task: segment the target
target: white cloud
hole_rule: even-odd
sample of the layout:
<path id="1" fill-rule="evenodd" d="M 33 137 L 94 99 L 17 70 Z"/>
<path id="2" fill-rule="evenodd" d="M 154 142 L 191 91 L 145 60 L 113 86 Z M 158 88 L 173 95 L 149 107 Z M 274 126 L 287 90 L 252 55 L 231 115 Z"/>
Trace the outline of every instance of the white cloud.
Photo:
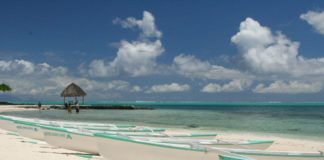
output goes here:
<path id="1" fill-rule="evenodd" d="M 67 68 L 61 66 L 55 67 L 48 65 L 50 64 L 45 63 L 33 64 L 35 63 L 25 60 L 21 59 L 19 59 L 14 60 L 10 60 L 8 61 L 0 60 L 0 72 L 2 72 L 2 75 L 10 75 L 13 73 L 17 74 L 18 75 L 40 74 L 64 74 L 67 72 Z"/>
<path id="2" fill-rule="evenodd" d="M 195 56 L 191 55 L 185 55 L 181 54 L 174 58 L 173 63 L 173 67 L 176 72 L 187 77 L 193 78 L 208 79 L 232 79 L 245 77 L 249 77 L 249 75 L 246 75 L 237 70 L 232 69 L 228 69 L 221 66 L 215 65 L 210 64 L 208 61 L 202 61 L 196 58 Z"/>
<path id="3" fill-rule="evenodd" d="M 122 24 L 120 25 L 124 28 L 130 28 L 137 27 L 141 29 L 142 30 L 141 37 L 144 38 L 155 37 L 159 38 L 162 36 L 162 32 L 158 30 L 155 24 L 155 18 L 150 12 L 146 11 L 144 11 L 143 14 L 143 19 L 139 20 L 133 17 L 130 17 L 125 20 L 122 20 L 118 18 L 113 21 L 114 24 Z"/>
<path id="4" fill-rule="evenodd" d="M 263 73 L 282 74 L 297 77 L 311 75 L 324 75 L 324 58 L 310 59 L 305 58 L 299 55 L 298 51 L 299 43 L 289 40 L 286 36 L 279 32 L 273 35 L 269 28 L 262 26 L 256 21 L 251 18 L 247 18 L 245 21 L 241 22 L 240 27 L 240 31 L 231 38 L 231 41 L 238 46 L 243 55 L 245 62 L 255 71 L 259 73 Z"/>
<path id="5" fill-rule="evenodd" d="M 101 81 L 84 78 L 80 77 L 76 77 L 65 75 L 54 75 L 50 77 L 46 76 L 34 75 L 24 77 L 24 80 L 15 77 L 14 75 L 9 78 L 1 79 L 10 85 L 13 89 L 12 94 L 18 96 L 36 97 L 39 98 L 44 97 L 47 99 L 58 99 L 62 90 L 69 84 L 73 82 L 77 84 L 84 89 L 87 94 L 87 98 L 102 99 L 111 98 L 115 98 L 120 97 L 123 93 L 140 92 L 142 91 L 140 87 L 136 85 L 132 86 L 129 82 L 120 80 L 105 81 Z"/>
<path id="6" fill-rule="evenodd" d="M 160 40 L 158 40 L 154 42 L 140 42 L 136 41 L 131 43 L 127 41 L 122 41 L 118 51 L 117 56 L 111 64 L 111 66 L 115 67 L 119 69 L 119 71 L 130 74 L 132 76 L 138 76 L 150 74 L 153 72 L 156 65 L 155 59 L 164 51 L 164 49 Z"/>
<path id="7" fill-rule="evenodd" d="M 312 11 L 308 11 L 307 13 L 300 15 L 300 18 L 306 21 L 307 21 L 307 23 L 314 27 L 319 33 L 324 34 L 324 11 L 320 12 Z"/>
<path id="8" fill-rule="evenodd" d="M 158 93 L 175 92 L 184 92 L 190 90 L 190 86 L 187 84 L 180 84 L 176 83 L 172 83 L 170 84 L 164 84 L 158 85 L 154 85 L 147 91 L 145 92 L 150 93 Z"/>
<path id="9" fill-rule="evenodd" d="M 19 60 L 7 61 L 1 60 L 0 63 L 0 69 L 1 71 L 12 72 L 16 72 L 20 74 L 29 74 L 34 72 L 34 64 L 28 61 L 23 60 Z"/>
<path id="10" fill-rule="evenodd" d="M 233 80 L 226 84 L 222 85 L 214 83 L 210 83 L 204 86 L 201 91 L 204 92 L 208 93 L 225 92 L 238 92 L 243 91 L 250 87 L 252 83 L 252 81 L 251 80 L 243 79 L 235 79 L 237 80 Z"/>
<path id="11" fill-rule="evenodd" d="M 147 75 L 155 73 L 157 65 L 155 60 L 165 51 L 160 40 L 162 33 L 156 27 L 154 21 L 154 17 L 150 12 L 144 11 L 143 15 L 143 19 L 137 20 L 132 17 L 122 20 L 118 19 L 113 22 L 121 25 L 125 28 L 139 27 L 143 31 L 140 35 L 140 39 L 135 41 L 130 42 L 125 40 L 121 41 L 118 48 L 117 55 L 113 61 L 109 62 L 105 62 L 102 60 L 94 60 L 90 63 L 88 71 L 89 75 L 95 77 L 103 77 L 116 76 L 122 74 L 129 75 L 133 77 Z M 151 40 L 152 36 L 159 39 Z"/>
<path id="12" fill-rule="evenodd" d="M 93 80 L 85 78 L 80 78 L 68 76 L 60 76 L 56 77 L 52 77 L 50 81 L 54 84 L 60 88 L 62 88 L 66 87 L 69 83 L 74 82 L 78 84 L 83 87 L 86 91 L 100 92 L 113 91 L 127 91 L 132 89 L 132 87 L 130 83 L 126 81 L 119 80 L 105 81 L 101 81 Z"/>
<path id="13" fill-rule="evenodd" d="M 140 86 L 136 85 L 132 87 L 131 92 L 141 92 L 142 90 L 142 88 Z"/>
<path id="14" fill-rule="evenodd" d="M 261 84 L 257 85 L 253 92 L 258 93 L 283 93 L 290 94 L 309 93 L 317 93 L 321 91 L 322 89 L 322 84 L 318 82 L 312 82 L 308 83 L 295 81 L 283 82 L 285 81 L 276 81 L 266 86 L 263 84 Z"/>
<path id="15" fill-rule="evenodd" d="M 33 97 L 37 98 L 54 99 L 58 99 L 61 91 L 69 84 L 72 82 L 74 82 L 81 86 L 88 94 L 90 97 L 98 99 L 113 98 L 119 97 L 122 93 L 139 92 L 143 91 L 141 87 L 136 85 L 131 85 L 128 81 L 116 80 L 103 81 L 74 76 L 67 74 L 68 69 L 64 67 L 60 66 L 54 67 L 47 63 L 34 63 L 27 60 L 20 59 L 18 60 L 11 60 L 7 61 L 3 60 L 0 60 L 0 73 L 1 77 L 0 81 L 9 84 L 13 89 L 10 94 L 17 96 L 27 97 L 29 98 Z"/>
<path id="16" fill-rule="evenodd" d="M 113 67 L 108 64 L 104 64 L 106 63 L 102 60 L 93 60 L 89 65 L 89 67 L 88 72 L 90 76 L 97 77 L 111 77 L 116 75 L 117 70 Z M 81 69 L 83 69 L 82 67 Z"/>

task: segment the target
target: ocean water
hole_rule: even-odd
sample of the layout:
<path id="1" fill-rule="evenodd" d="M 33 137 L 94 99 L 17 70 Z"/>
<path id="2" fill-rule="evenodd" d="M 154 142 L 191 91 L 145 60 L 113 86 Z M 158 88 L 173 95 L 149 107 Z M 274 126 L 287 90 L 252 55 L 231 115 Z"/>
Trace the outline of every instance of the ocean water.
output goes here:
<path id="1" fill-rule="evenodd" d="M 6 112 L 2 114 L 33 118 L 39 118 L 51 120 L 63 120 L 114 123 L 131 124 L 175 128 L 194 128 L 195 130 L 224 131 L 240 131 L 290 135 L 324 139 L 324 105 L 320 104 L 311 104 L 307 103 L 301 104 L 282 104 L 274 103 L 232 104 L 225 103 L 221 104 L 195 104 L 183 103 L 180 105 L 171 104 L 167 105 L 165 103 L 153 104 L 148 105 L 156 110 L 81 110 L 80 114 L 74 113 L 70 114 L 63 110 L 32 111 L 14 112 Z"/>

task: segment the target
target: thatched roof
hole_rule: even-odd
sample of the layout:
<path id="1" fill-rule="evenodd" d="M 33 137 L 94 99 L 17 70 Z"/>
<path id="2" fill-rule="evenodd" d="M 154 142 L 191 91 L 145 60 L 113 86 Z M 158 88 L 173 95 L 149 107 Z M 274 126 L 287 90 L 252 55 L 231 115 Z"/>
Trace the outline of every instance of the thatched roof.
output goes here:
<path id="1" fill-rule="evenodd" d="M 61 97 L 80 97 L 80 96 L 82 97 L 86 96 L 86 93 L 77 85 L 73 83 L 69 84 L 63 91 L 62 90 Z"/>

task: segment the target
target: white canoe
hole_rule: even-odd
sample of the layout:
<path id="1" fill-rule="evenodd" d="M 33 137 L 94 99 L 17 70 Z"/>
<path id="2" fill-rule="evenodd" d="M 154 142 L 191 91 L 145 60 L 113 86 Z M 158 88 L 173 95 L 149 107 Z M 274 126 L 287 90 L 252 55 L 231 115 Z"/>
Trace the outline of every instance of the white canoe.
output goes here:
<path id="1" fill-rule="evenodd" d="M 0 116 L 0 128 L 1 128 L 5 130 L 13 132 L 17 132 L 16 125 L 14 122 L 14 120 L 8 117 L 4 116 Z"/>
<path id="2" fill-rule="evenodd" d="M 92 127 L 101 129 L 102 128 L 113 128 L 111 127 L 120 128 L 133 128 L 137 126 L 133 125 L 125 124 L 120 124 L 102 123 L 95 123 L 83 122 L 67 121 L 63 121 L 47 120 L 37 119 L 25 118 L 13 116 L 6 116 L 2 115 L 4 116 L 0 116 L 1 119 L 1 117 L 6 119 L 23 121 L 32 122 L 49 125 L 67 126 L 66 127 L 66 128 L 70 128 L 87 127 Z"/>
<path id="3" fill-rule="evenodd" d="M 3 123 L 5 123 L 3 128 L 7 128 L 11 131 L 17 131 L 16 128 L 16 124 L 12 123 L 8 123 L 9 120 L 9 122 L 16 121 L 22 121 L 35 123 L 43 125 L 57 126 L 67 128 L 80 128 L 90 130 L 100 131 L 115 132 L 163 132 L 166 130 L 162 128 L 141 127 L 136 126 L 132 125 L 115 124 L 87 123 L 77 122 L 57 121 L 51 121 L 35 119 L 22 118 L 18 117 L 8 116 L 1 116 L 0 120 L 3 120 Z"/>
<path id="4" fill-rule="evenodd" d="M 140 141 L 132 139 L 128 137 L 123 137 L 116 135 L 95 134 L 98 138 L 98 146 L 100 155 L 107 159 L 116 160 L 214 160 L 220 155 L 216 152 L 209 152 L 203 148 L 193 148 L 189 145 L 179 144 L 171 144 L 157 143 L 144 141 Z"/>
<path id="5" fill-rule="evenodd" d="M 231 153 L 233 153 L 240 156 L 224 155 L 219 155 L 219 160 L 324 160 L 324 153 L 322 152 L 301 152 L 281 151 L 269 151 L 249 150 L 227 150 Z"/>
<path id="6" fill-rule="evenodd" d="M 94 134 L 99 133 L 101 133 L 109 135 L 113 135 L 130 136 L 141 137 L 150 136 L 150 133 L 144 133 L 139 132 L 135 133 L 107 132 L 97 131 L 83 130 L 77 129 L 63 128 L 48 126 L 40 125 L 42 131 L 44 136 L 44 139 L 47 143 L 57 147 L 63 148 L 71 150 L 90 153 L 94 154 L 98 154 L 99 152 L 97 146 L 97 137 L 94 136 Z M 156 133 L 151 133 L 152 135 L 156 137 L 159 135 Z M 189 134 L 182 135 L 186 138 L 190 136 Z M 160 134 L 160 137 L 165 137 L 165 134 Z M 195 137 L 200 136 L 196 134 L 191 135 L 192 136 Z M 182 136 L 179 134 L 177 134 L 177 136 Z M 205 134 L 200 134 L 200 135 L 204 135 Z"/>
<path id="7" fill-rule="evenodd" d="M 225 141 L 216 139 L 212 140 L 193 139 L 177 138 L 158 138 L 140 137 L 135 137 L 132 139 L 137 140 L 148 141 L 153 142 L 164 143 L 183 144 L 195 144 L 204 146 L 209 147 L 231 148 L 240 149 L 255 149 L 262 150 L 266 149 L 272 145 L 274 141 L 268 140 L 254 140 L 234 141 Z"/>
<path id="8" fill-rule="evenodd" d="M 17 131 L 21 136 L 33 139 L 44 141 L 44 138 L 43 133 L 38 124 L 37 123 L 29 122 L 19 121 L 15 121 Z"/>
<path id="9" fill-rule="evenodd" d="M 258 150 L 240 149 L 217 148 L 215 147 L 205 147 L 192 145 L 176 144 L 157 143 L 146 141 L 140 141 L 127 137 L 121 137 L 117 135 L 113 135 L 95 134 L 98 138 L 98 146 L 100 155 L 101 155 L 107 159 L 120 160 L 141 160 L 145 159 L 164 160 L 176 159 L 177 160 L 215 160 L 219 156 L 220 160 L 324 160 L 324 152 L 289 152 L 267 151 Z"/>
<path id="10" fill-rule="evenodd" d="M 175 138 L 192 139 L 207 139 L 205 140 L 212 139 L 213 139 L 218 135 L 214 133 L 172 133 L 158 132 L 140 133 L 141 132 L 134 133 L 130 133 L 112 132 L 104 132 L 102 133 L 111 134 L 121 134 L 126 136 L 137 137 L 155 138 Z"/>
<path id="11" fill-rule="evenodd" d="M 85 132 L 81 132 L 75 129 L 70 129 L 62 128 L 47 126 L 40 126 L 44 136 L 44 140 L 50 145 L 66 149 L 83 152 L 95 154 L 98 154 L 97 142 L 97 138 L 93 136 L 93 133 L 89 132 L 90 133 Z"/>

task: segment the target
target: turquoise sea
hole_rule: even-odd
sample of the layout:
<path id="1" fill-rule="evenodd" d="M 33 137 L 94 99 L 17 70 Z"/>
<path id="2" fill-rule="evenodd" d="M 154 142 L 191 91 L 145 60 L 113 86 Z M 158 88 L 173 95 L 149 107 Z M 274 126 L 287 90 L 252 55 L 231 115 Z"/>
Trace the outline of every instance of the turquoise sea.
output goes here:
<path id="1" fill-rule="evenodd" d="M 6 112 L 2 114 L 10 115 L 56 120 L 88 121 L 93 122 L 118 123 L 176 128 L 193 128 L 197 130 L 228 131 L 253 132 L 273 134 L 300 136 L 318 139 L 324 139 L 324 103 L 280 103 L 276 102 L 260 103 L 226 103 L 204 102 L 112 102 L 108 103 L 95 103 L 96 105 L 100 104 L 104 105 L 111 104 L 124 104 L 142 106 L 147 106 L 155 108 L 154 110 L 81 110 L 80 114 L 73 113 L 69 114 L 64 110 L 31 111 L 15 112 Z"/>

